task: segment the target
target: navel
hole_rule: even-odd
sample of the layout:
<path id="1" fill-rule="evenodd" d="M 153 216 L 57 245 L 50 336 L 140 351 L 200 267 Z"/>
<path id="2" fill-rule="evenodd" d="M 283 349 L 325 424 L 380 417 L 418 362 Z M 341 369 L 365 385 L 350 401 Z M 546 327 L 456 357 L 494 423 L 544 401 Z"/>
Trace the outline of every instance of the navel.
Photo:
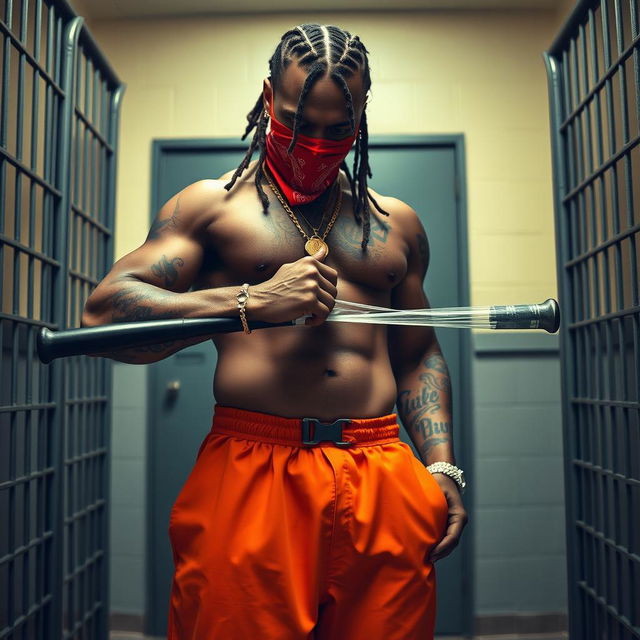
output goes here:
<path id="1" fill-rule="evenodd" d="M 337 372 L 334 370 L 330 369 L 326 369 L 325 371 L 325 375 L 326 375 L 329 377 L 333 377 L 337 376 Z"/>
<path id="2" fill-rule="evenodd" d="M 387 275 L 389 280 L 394 280 L 396 277 L 396 273 L 392 271 L 391 271 L 387 273 Z"/>
<path id="3" fill-rule="evenodd" d="M 256 266 L 256 270 L 259 271 L 264 271 L 268 265 L 263 263 Z"/>

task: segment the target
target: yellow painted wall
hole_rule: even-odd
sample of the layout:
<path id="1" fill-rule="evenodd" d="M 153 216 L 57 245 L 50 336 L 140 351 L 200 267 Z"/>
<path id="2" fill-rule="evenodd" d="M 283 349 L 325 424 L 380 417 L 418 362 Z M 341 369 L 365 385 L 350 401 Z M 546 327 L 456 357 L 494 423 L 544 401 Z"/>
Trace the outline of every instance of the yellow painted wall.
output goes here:
<path id="1" fill-rule="evenodd" d="M 391 13 L 290 14 L 131 20 L 89 21 L 89 27 L 117 73 L 127 85 L 122 107 L 118 177 L 115 260 L 142 244 L 149 228 L 151 142 L 153 138 L 239 136 L 246 125 L 245 115 L 254 104 L 267 71 L 267 62 L 283 31 L 306 20 L 335 23 L 358 34 L 371 52 L 373 98 L 369 108 L 370 131 L 375 134 L 399 134 L 464 133 L 466 141 L 471 305 L 538 303 L 550 296 L 557 297 L 551 175 L 551 159 L 546 76 L 541 53 L 549 46 L 573 3 L 566 1 L 557 12 L 535 11 L 447 11 Z"/>
<path id="2" fill-rule="evenodd" d="M 68 0 L 68 2 L 77 15 L 82 16 L 89 27 L 89 29 L 92 29 L 94 22 L 90 14 L 90 11 L 86 0 Z"/>

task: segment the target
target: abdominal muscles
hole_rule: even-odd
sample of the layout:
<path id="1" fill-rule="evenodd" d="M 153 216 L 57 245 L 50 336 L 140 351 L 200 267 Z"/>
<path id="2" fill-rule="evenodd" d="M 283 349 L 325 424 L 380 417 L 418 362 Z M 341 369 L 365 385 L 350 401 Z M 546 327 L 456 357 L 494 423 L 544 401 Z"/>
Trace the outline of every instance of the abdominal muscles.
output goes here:
<path id="1" fill-rule="evenodd" d="M 338 417 L 374 417 L 393 413 L 397 391 L 388 356 L 384 327 L 367 327 L 366 336 L 354 333 L 355 325 L 346 323 L 340 327 L 329 327 L 327 323 L 318 327 L 306 328 L 300 327 L 254 330 L 251 335 L 233 334 L 217 335 L 215 341 L 218 348 L 218 361 L 214 378 L 213 392 L 216 403 L 289 417 L 316 417 L 322 420 L 332 420 Z M 312 341 L 310 334 L 301 333 L 315 331 Z"/>

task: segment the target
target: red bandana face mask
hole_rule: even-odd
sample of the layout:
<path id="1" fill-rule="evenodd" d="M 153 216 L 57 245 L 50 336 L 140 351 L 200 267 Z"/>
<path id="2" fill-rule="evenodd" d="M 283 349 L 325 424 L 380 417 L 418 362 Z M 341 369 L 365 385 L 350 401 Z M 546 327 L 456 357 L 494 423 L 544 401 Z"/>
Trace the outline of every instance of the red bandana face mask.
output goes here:
<path id="1" fill-rule="evenodd" d="M 333 183 L 338 174 L 340 165 L 349 152 L 357 136 L 357 131 L 353 136 L 337 141 L 309 137 L 299 133 L 291 155 L 287 152 L 293 136 L 293 131 L 275 118 L 272 104 L 270 108 L 271 122 L 270 132 L 266 134 L 266 163 L 281 191 L 291 205 L 301 205 L 315 200 Z"/>

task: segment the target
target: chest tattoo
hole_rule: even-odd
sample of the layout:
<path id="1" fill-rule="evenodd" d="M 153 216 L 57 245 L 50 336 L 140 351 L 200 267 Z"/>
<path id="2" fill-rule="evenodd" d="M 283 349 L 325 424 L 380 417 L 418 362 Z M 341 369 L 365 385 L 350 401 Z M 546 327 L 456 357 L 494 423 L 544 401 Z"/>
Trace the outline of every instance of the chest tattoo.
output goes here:
<path id="1" fill-rule="evenodd" d="M 363 226 L 358 224 L 350 213 L 350 218 L 338 218 L 329 236 L 333 236 L 333 242 L 337 242 L 341 249 L 354 258 L 361 258 L 363 253 L 361 246 L 363 235 Z M 367 246 L 367 254 L 373 258 L 380 257 L 390 236 L 391 226 L 389 223 L 380 221 L 374 214 L 370 214 L 370 225 L 369 240 Z"/>

